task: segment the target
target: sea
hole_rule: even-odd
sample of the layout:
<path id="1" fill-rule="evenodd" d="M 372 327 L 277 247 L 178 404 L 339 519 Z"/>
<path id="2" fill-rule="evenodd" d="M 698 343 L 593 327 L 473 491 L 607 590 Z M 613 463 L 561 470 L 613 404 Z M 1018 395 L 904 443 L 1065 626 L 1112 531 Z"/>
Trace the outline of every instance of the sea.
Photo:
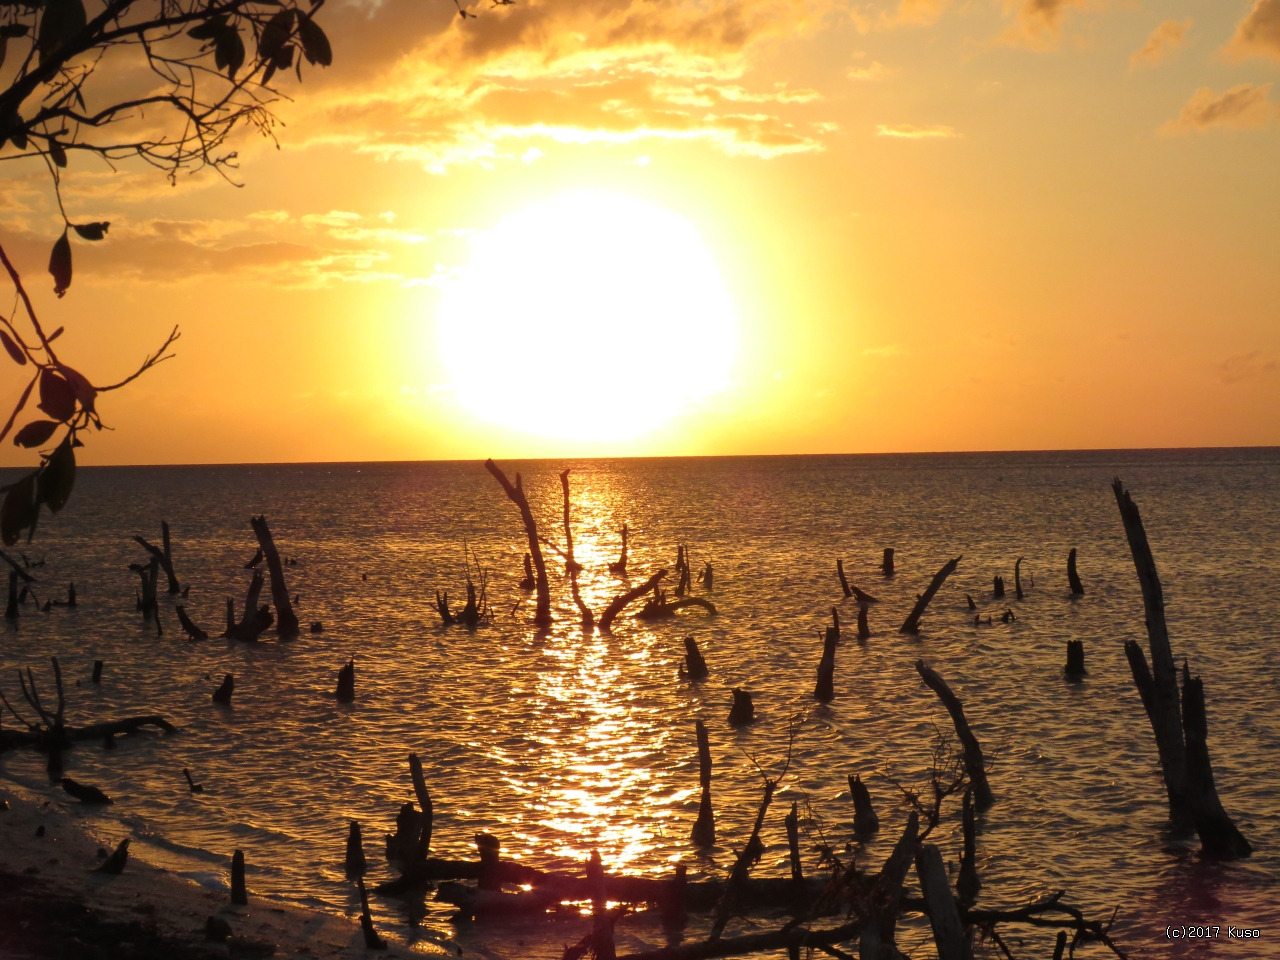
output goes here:
<path id="1" fill-rule="evenodd" d="M 478 832 L 498 838 L 504 856 L 538 867 L 577 871 L 597 851 L 607 871 L 650 876 L 724 877 L 749 836 L 767 778 L 779 779 L 754 875 L 789 876 L 784 814 L 797 805 L 806 873 L 817 874 L 820 847 L 877 870 L 902 830 L 911 793 L 927 798 L 936 748 L 955 737 L 949 716 L 914 668 L 922 658 L 951 684 L 985 753 L 995 803 L 978 818 L 979 907 L 1011 910 L 1052 893 L 1104 924 L 1130 957 L 1280 957 L 1280 617 L 1280 448 L 1248 448 L 501 462 L 512 482 L 519 475 L 542 537 L 565 548 L 561 471 L 568 469 L 572 537 L 582 598 L 598 618 L 611 600 L 663 568 L 672 595 L 678 547 L 686 547 L 700 605 L 661 620 L 636 619 L 637 601 L 605 632 L 584 631 L 561 556 L 546 546 L 554 623 L 535 629 L 533 597 L 519 587 L 528 543 L 519 512 L 481 462 L 348 463 L 81 468 L 68 506 L 6 553 L 33 574 L 36 601 L 63 600 L 74 582 L 77 606 L 25 604 L 0 630 L 0 692 L 25 713 L 17 671 L 32 670 L 46 705 L 54 698 L 50 656 L 62 665 L 68 725 L 160 713 L 180 731 L 121 737 L 114 751 L 83 743 L 64 754 L 65 774 L 110 793 L 114 806 L 83 811 L 47 776 L 43 756 L 22 749 L 0 754 L 0 777 L 81 814 L 104 840 L 133 837 L 133 852 L 207 885 L 225 886 L 233 850 L 244 851 L 250 893 L 354 917 L 360 905 L 342 865 L 349 824 L 360 822 L 372 885 L 392 877 L 383 840 L 413 792 L 407 756 L 420 756 L 434 807 L 433 854 L 472 859 Z M 1139 505 L 1163 586 L 1174 655 L 1204 680 L 1214 775 L 1222 802 L 1256 852 L 1236 863 L 1205 860 L 1194 838 L 1171 831 L 1156 747 L 1122 645 L 1146 640 L 1141 595 L 1110 482 L 1119 477 Z M 543 915 L 455 922 L 452 907 L 431 894 L 371 898 L 378 931 L 427 955 L 552 959 L 591 929 L 580 908 Z M 304 631 L 296 639 L 223 640 L 228 597 L 240 617 L 256 549 L 251 516 L 268 519 Z M 184 597 L 159 590 L 160 630 L 137 611 L 139 536 L 159 545 L 165 520 Z M 711 918 L 696 914 L 675 934 L 642 910 L 618 922 L 618 954 L 705 937 Z M 709 729 L 717 845 L 701 850 L 689 840 L 699 801 L 696 719 Z M 436 593 L 461 607 L 468 575 L 484 591 L 491 618 L 472 629 L 441 624 Z M 814 700 L 815 675 L 834 607 L 842 625 L 831 703 Z M 871 840 L 854 842 L 850 774 L 866 783 L 883 826 Z M 1049 957 L 1055 932 L 1013 924 L 999 928 L 1014 956 Z M 948 797 L 933 836 L 951 870 L 960 860 L 959 799 Z M 939 568 L 955 557 L 960 563 L 929 605 L 916 636 L 898 629 Z M 870 596 L 867 641 L 856 639 L 857 600 L 843 598 L 836 563 Z M 906 919 L 898 943 L 913 956 L 932 956 L 927 921 Z M 681 677 L 685 637 L 694 638 L 711 672 L 699 683 Z M 727 722 L 733 687 L 752 693 L 757 721 L 737 728 Z M 1067 641 L 1083 640 L 1087 673 L 1079 682 L 1064 677 Z M 727 934 L 775 929 L 786 915 L 741 917 Z M 335 699 L 338 670 L 354 661 L 355 702 Z M 179 629 L 177 603 L 211 636 L 194 642 Z M 1085 593 L 1072 597 L 1065 569 L 1073 547 Z M 229 707 L 210 699 L 226 673 L 236 678 Z M 613 573 L 627 526 L 627 576 Z M 884 548 L 894 548 L 895 575 L 881 572 Z M 1259 930 L 1258 939 L 1235 940 L 1230 929 Z M 1096 945 L 1075 956 L 1110 956 Z M 184 767 L 204 789 L 189 791 Z M 711 565 L 712 588 L 696 580 Z"/>

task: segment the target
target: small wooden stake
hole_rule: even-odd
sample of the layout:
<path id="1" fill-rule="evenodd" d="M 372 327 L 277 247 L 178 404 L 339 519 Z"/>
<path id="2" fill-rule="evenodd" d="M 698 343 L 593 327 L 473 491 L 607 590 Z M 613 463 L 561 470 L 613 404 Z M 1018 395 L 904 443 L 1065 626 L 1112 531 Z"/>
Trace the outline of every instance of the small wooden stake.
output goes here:
<path id="1" fill-rule="evenodd" d="M 235 850 L 233 856 L 231 870 L 231 901 L 233 905 L 245 906 L 248 902 L 245 881 L 245 861 L 243 851 Z"/>

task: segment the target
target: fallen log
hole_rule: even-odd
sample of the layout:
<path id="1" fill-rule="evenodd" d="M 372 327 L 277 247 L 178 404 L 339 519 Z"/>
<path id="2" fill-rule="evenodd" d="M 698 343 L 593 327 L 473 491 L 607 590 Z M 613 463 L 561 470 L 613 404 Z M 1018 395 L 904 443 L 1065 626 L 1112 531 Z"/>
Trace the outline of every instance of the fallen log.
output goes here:
<path id="1" fill-rule="evenodd" d="M 963 556 L 948 561 L 935 575 L 923 594 L 918 598 L 912 610 L 900 628 L 900 633 L 917 634 L 919 627 L 919 621 L 929 603 L 950 574 L 956 569 Z"/>
<path id="2" fill-rule="evenodd" d="M 505 474 L 491 459 L 485 461 L 485 468 L 499 483 L 508 497 L 518 508 L 528 540 L 529 551 L 536 573 L 536 607 L 534 622 L 536 626 L 545 628 L 552 623 L 549 584 L 534 517 L 523 489 L 521 475 L 517 472 L 514 486 L 508 479 Z"/>
<path id="3" fill-rule="evenodd" d="M 951 690 L 943 678 L 929 667 L 922 659 L 917 659 L 915 666 L 923 681 L 940 699 L 951 717 L 964 752 L 966 770 L 973 788 L 977 809 L 983 810 L 991 806 L 994 800 L 986 775 L 981 747 L 968 724 L 961 701 Z"/>

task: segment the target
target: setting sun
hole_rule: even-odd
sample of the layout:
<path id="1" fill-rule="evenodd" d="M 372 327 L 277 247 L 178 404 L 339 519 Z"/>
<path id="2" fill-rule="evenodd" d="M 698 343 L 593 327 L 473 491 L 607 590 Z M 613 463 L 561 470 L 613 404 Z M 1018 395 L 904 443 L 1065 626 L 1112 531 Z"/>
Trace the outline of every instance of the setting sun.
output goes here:
<path id="1" fill-rule="evenodd" d="M 515 212 L 490 231 L 474 235 L 470 261 L 444 289 L 439 315 L 439 348 L 462 406 L 481 420 L 538 435 L 588 441 L 635 437 L 655 429 L 702 398 L 726 387 L 737 340 L 737 316 L 715 261 L 692 225 L 678 216 L 638 200 L 605 192 L 579 191 L 560 195 Z"/>

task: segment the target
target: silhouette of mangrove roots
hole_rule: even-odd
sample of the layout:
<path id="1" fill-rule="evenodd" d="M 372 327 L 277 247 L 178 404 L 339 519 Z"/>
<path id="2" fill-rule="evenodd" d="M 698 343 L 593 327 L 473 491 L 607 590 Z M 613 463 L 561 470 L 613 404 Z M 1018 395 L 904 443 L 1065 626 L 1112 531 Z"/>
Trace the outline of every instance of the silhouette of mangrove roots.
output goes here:
<path id="1" fill-rule="evenodd" d="M 1253 848 L 1224 810 L 1216 791 L 1207 744 L 1207 727 L 1202 680 L 1191 676 L 1188 663 L 1184 660 L 1181 696 L 1166 623 L 1162 588 L 1137 505 L 1117 477 L 1112 485 L 1134 561 L 1142 593 L 1152 670 L 1136 640 L 1126 641 L 1125 650 L 1135 682 L 1155 735 L 1174 825 L 1193 824 L 1206 855 L 1223 860 L 1250 856 Z"/>
<path id="2" fill-rule="evenodd" d="M 1 690 L 0 701 L 25 729 L 6 729 L 0 726 L 0 753 L 19 747 L 33 747 L 53 756 L 75 742 L 96 741 L 107 743 L 118 735 L 135 733 L 143 726 L 153 726 L 167 733 L 177 732 L 175 728 L 160 715 L 136 716 L 75 727 L 67 726 L 65 722 L 65 697 L 60 665 L 57 657 L 51 657 L 57 701 L 52 711 L 46 708 L 41 698 L 34 673 L 30 668 L 18 672 L 23 698 L 36 715 L 36 721 L 29 720 L 16 710 Z"/>
<path id="3" fill-rule="evenodd" d="M 485 461 L 485 468 L 499 483 L 508 497 L 519 509 L 528 541 L 529 551 L 536 574 L 536 608 L 534 622 L 536 626 L 545 628 L 552 623 L 550 604 L 549 583 L 536 524 L 522 486 L 522 476 L 517 472 L 514 486 L 508 479 L 505 474 L 491 459 Z"/>
<path id="4" fill-rule="evenodd" d="M 923 594 L 919 596 L 912 610 L 900 628 L 900 633 L 914 634 L 918 633 L 920 619 L 923 615 L 929 603 L 948 577 L 957 567 L 962 557 L 957 557 L 947 562 L 933 578 L 930 584 Z"/>
<path id="5" fill-rule="evenodd" d="M 487 601 L 487 573 L 480 564 L 479 560 L 464 541 L 465 585 L 467 601 L 461 609 L 454 611 L 450 610 L 447 592 L 436 591 L 436 607 L 443 624 L 447 626 L 460 623 L 472 630 L 481 623 L 492 621 L 492 612 Z M 479 584 L 478 590 L 472 575 L 472 564 L 473 560 Z"/>

